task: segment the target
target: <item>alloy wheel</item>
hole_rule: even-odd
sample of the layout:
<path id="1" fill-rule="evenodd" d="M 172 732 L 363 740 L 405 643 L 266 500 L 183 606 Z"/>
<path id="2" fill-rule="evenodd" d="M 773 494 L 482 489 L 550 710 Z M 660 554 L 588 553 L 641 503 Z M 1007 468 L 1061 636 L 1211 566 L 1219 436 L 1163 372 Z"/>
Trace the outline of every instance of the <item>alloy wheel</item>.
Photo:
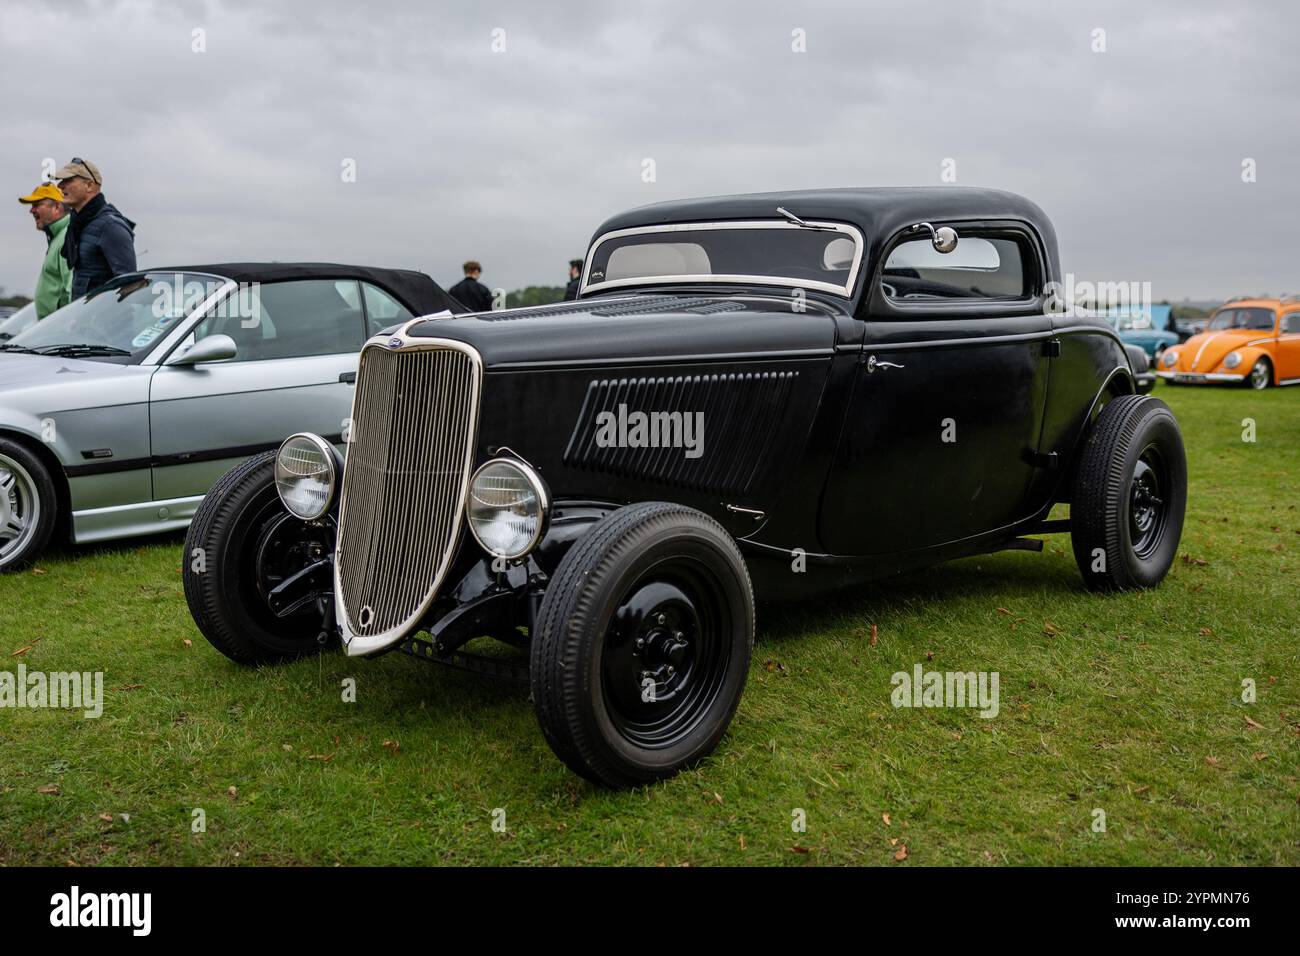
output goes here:
<path id="1" fill-rule="evenodd" d="M 1252 389 L 1260 390 L 1267 388 L 1270 383 L 1270 377 L 1269 366 L 1262 358 L 1253 365 L 1250 375 L 1250 385 Z"/>
<path id="2" fill-rule="evenodd" d="M 16 461 L 4 455 L 0 455 L 0 568 L 16 559 L 26 548 L 37 532 L 40 519 L 40 501 L 35 483 L 28 471 Z"/>

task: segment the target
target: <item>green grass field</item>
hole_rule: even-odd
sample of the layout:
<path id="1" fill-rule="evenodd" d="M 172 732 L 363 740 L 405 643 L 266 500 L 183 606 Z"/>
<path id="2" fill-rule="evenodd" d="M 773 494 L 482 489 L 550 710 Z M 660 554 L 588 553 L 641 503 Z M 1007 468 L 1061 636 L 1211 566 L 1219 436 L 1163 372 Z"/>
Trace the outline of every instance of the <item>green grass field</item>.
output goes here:
<path id="1" fill-rule="evenodd" d="M 758 642 L 746 692 L 730 732 L 712 758 L 669 782 L 630 792 L 604 792 L 574 777 L 546 748 L 523 688 L 393 655 L 374 661 L 349 660 L 336 651 L 280 669 L 242 670 L 211 649 L 193 626 L 180 590 L 181 537 L 52 554 L 35 569 L 0 578 L 0 669 L 104 671 L 104 713 L 96 720 L 70 710 L 0 709 L 0 863 L 5 864 L 920 864 L 1300 864 L 1300 389 L 1249 391 L 1159 386 L 1179 417 L 1190 454 L 1190 504 L 1179 561 L 1156 591 L 1102 597 L 1083 592 L 1066 536 L 1052 538 L 1043 554 L 1011 552 L 957 562 L 825 602 L 759 609 Z M 1000 714 L 985 720 L 973 709 L 894 709 L 890 676 L 920 663 L 928 670 L 999 672 Z M 356 678 L 356 703 L 343 702 L 341 682 Z M 1245 417 L 1256 419 L 1257 441 L 1242 442 Z M 1241 699 L 1247 678 L 1256 684 L 1256 702 Z M 204 812 L 206 832 L 195 832 L 196 809 Z M 806 831 L 791 829 L 801 810 Z"/>

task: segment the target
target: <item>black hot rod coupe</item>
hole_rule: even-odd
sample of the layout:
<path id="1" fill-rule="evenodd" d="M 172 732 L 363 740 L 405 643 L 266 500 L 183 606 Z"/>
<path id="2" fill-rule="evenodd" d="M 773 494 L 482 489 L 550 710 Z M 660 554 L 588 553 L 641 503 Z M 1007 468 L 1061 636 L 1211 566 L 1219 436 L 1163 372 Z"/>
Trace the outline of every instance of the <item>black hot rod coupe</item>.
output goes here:
<path id="1" fill-rule="evenodd" d="M 361 353 L 345 463 L 327 439 L 303 432 L 231 471 L 204 499 L 185 542 L 184 593 L 200 630 L 220 652 L 246 665 L 291 658 L 338 638 L 352 657 L 399 649 L 416 656 L 528 680 L 539 725 L 552 748 L 575 772 L 611 787 L 664 778 L 712 751 L 736 711 L 751 660 L 755 599 L 801 598 L 959 557 L 1010 548 L 1042 550 L 1038 533 L 1069 531 L 1084 584 L 1095 590 L 1152 587 L 1163 579 L 1177 551 L 1186 500 L 1186 462 L 1178 424 L 1165 404 L 1138 391 L 1133 362 L 1106 321 L 1055 308 L 1044 291 L 1060 279 L 1055 233 L 1041 209 L 1017 195 L 975 188 L 866 188 L 759 194 L 658 203 L 613 217 L 597 230 L 585 258 L 579 299 L 550 306 L 417 318 L 368 340 Z M 527 658 L 471 653 L 464 645 L 483 636 L 527 648 Z M 1069 518 L 1048 518 L 1056 502 L 1069 504 Z"/>

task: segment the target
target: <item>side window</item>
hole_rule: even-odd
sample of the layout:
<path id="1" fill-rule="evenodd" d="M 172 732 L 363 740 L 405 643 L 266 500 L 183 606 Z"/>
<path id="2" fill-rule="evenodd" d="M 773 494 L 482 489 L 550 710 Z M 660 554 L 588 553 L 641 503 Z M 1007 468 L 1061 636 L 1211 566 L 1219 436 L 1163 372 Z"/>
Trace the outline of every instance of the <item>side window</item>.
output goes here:
<path id="1" fill-rule="evenodd" d="M 885 293 L 890 299 L 901 302 L 961 299 L 1026 299 L 1035 295 L 1036 272 L 1033 256 L 1026 240 L 999 235 L 986 236 L 961 234 L 956 249 L 944 255 L 935 249 L 928 235 L 903 241 L 894 247 L 884 265 L 881 282 Z"/>
<path id="2" fill-rule="evenodd" d="M 357 280 L 321 280 L 282 281 L 241 290 L 232 297 L 232 303 L 201 322 L 194 332 L 196 342 L 209 335 L 226 334 L 236 342 L 237 353 L 233 361 L 249 361 L 356 352 L 366 337 Z"/>
<path id="3" fill-rule="evenodd" d="M 415 317 L 407 309 L 383 290 L 368 283 L 362 283 L 368 327 L 368 335 L 373 335 L 388 327 L 405 322 Z"/>
<path id="4" fill-rule="evenodd" d="M 1283 316 L 1281 327 L 1281 333 L 1300 333 L 1300 312 L 1293 312 Z"/>

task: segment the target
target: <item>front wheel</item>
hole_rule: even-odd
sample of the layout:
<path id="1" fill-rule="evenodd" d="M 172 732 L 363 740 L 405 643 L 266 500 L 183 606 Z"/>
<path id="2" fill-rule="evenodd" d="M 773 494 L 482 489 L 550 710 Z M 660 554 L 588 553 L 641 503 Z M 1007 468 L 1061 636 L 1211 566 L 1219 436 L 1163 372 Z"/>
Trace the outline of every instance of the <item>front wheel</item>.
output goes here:
<path id="1" fill-rule="evenodd" d="M 626 787 L 666 778 L 708 755 L 717 746 L 738 706 L 752 653 L 754 617 L 752 588 L 744 561 L 734 541 L 716 521 L 697 511 L 676 504 L 653 502 L 623 507 L 598 522 L 567 552 L 548 586 L 531 644 L 530 679 L 535 710 L 544 735 L 556 754 L 576 773 L 610 787 Z"/>
<path id="2" fill-rule="evenodd" d="M 182 567 L 185 598 L 198 628 L 216 649 L 238 663 L 250 665 L 291 659 L 318 650 L 322 619 L 312 597 L 328 586 L 334 541 L 333 528 L 328 522 L 304 522 L 292 516 L 282 504 L 275 488 L 274 471 L 275 451 L 251 457 L 227 474 L 206 494 L 187 533 Z"/>
<path id="3" fill-rule="evenodd" d="M 1177 554 L 1187 499 L 1187 464 L 1181 435 L 1175 416 L 1164 402 L 1147 396 L 1126 395 L 1109 402 L 1097 418 L 1083 449 L 1074 478 L 1070 517 L 1074 555 L 1087 587 L 1098 591 L 1154 587 L 1164 578 Z"/>
<path id="4" fill-rule="evenodd" d="M 1268 388 L 1272 382 L 1272 374 L 1270 365 L 1267 359 L 1260 358 L 1254 364 L 1246 381 L 1248 387 L 1254 390 L 1262 390 Z"/>

